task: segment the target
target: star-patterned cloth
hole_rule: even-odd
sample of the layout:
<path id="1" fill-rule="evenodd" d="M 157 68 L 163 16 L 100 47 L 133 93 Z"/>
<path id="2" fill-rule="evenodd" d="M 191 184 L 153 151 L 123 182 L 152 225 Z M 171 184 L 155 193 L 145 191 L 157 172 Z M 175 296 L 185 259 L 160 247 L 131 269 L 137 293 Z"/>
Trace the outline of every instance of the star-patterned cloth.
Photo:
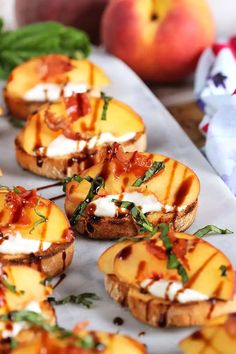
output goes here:
<path id="1" fill-rule="evenodd" d="M 206 136 L 205 152 L 208 159 L 221 177 L 236 196 L 236 36 L 226 40 L 221 40 L 213 45 L 212 47 L 205 50 L 200 58 L 196 72 L 195 81 L 195 93 L 197 101 L 200 107 L 206 114 L 200 124 L 200 129 Z"/>

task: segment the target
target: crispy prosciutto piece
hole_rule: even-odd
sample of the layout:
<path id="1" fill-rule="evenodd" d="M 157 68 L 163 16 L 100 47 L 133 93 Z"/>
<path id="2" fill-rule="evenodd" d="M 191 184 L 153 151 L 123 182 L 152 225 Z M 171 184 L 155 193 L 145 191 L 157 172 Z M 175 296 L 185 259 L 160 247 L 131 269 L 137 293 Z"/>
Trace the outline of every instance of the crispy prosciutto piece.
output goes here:
<path id="1" fill-rule="evenodd" d="M 65 137 L 75 140 L 79 140 L 81 137 L 80 133 L 73 131 L 71 126 L 73 122 L 77 121 L 80 118 L 90 113 L 91 109 L 91 104 L 90 106 L 89 98 L 87 93 L 73 93 L 72 96 L 63 98 L 67 114 L 67 116 L 57 116 L 48 110 L 45 113 L 45 121 L 49 129 L 54 130 L 52 131 L 57 131 L 61 129 Z"/>
<path id="2" fill-rule="evenodd" d="M 73 68 L 69 59 L 68 58 L 61 55 L 56 54 L 52 54 L 46 56 L 42 58 L 40 65 L 37 68 L 40 78 L 43 81 L 51 82 L 56 80 L 58 76 L 72 70 Z"/>
<path id="3" fill-rule="evenodd" d="M 68 97 L 64 97 L 64 102 L 66 109 L 66 111 L 69 117 L 70 122 L 73 122 L 82 117 L 90 113 L 91 111 L 91 106 L 89 100 L 88 94 L 86 93 L 73 93 L 72 96 Z"/>
<path id="4" fill-rule="evenodd" d="M 23 225 L 27 225 L 31 223 L 31 221 L 27 215 L 25 213 L 25 209 L 30 208 L 32 208 L 36 206 L 39 198 L 36 193 L 36 190 L 27 190 L 23 187 L 17 186 L 14 191 L 9 191 L 6 195 L 6 206 L 9 210 L 11 217 L 11 223 Z"/>
<path id="5" fill-rule="evenodd" d="M 130 172 L 134 173 L 137 177 L 144 174 L 148 170 L 152 164 L 152 156 L 143 155 L 143 154 L 136 151 L 134 152 L 125 152 L 120 144 L 115 143 L 107 149 L 106 154 L 106 160 L 113 161 L 115 166 L 114 174 L 118 177 L 123 173 Z"/>

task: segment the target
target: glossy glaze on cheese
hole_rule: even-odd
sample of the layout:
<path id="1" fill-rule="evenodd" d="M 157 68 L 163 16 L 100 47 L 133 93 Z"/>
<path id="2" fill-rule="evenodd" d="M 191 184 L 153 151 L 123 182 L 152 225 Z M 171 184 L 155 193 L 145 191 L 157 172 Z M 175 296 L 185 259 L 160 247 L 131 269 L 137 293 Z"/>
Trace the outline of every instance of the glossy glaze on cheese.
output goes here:
<path id="1" fill-rule="evenodd" d="M 233 268 L 226 256 L 210 244 L 201 239 L 191 235 L 180 233 L 174 233 L 175 237 L 175 242 L 177 249 L 184 250 L 185 253 L 179 258 L 187 271 L 189 279 L 185 286 L 186 288 L 195 290 L 211 298 L 227 300 L 232 299 L 235 277 Z M 159 237 L 158 233 L 153 239 L 134 243 L 130 241 L 116 244 L 103 253 L 98 262 L 99 270 L 107 274 L 115 274 L 121 281 L 139 288 L 142 281 L 148 278 L 153 278 L 153 282 L 159 279 L 174 281 L 181 281 L 180 277 L 175 269 L 167 269 L 167 259 L 165 259 L 165 249 L 162 242 Z M 222 276 L 220 269 L 221 265 L 227 266 L 227 276 Z"/>
<path id="2" fill-rule="evenodd" d="M 140 116 L 133 111 L 130 107 L 114 99 L 109 103 L 106 120 L 101 120 L 101 116 L 104 102 L 103 98 L 99 97 L 90 97 L 91 112 L 85 116 L 80 118 L 72 124 L 72 130 L 75 132 L 80 133 L 81 138 L 78 142 L 81 140 L 90 140 L 95 137 L 102 138 L 102 133 L 109 133 L 116 137 L 120 139 L 124 136 L 129 133 L 135 134 L 135 136 L 140 137 L 145 131 L 144 125 Z M 62 134 L 61 130 L 56 131 L 50 130 L 45 122 L 45 113 L 48 111 L 58 117 L 65 116 L 66 118 L 67 115 L 64 103 L 62 101 L 57 103 L 52 104 L 48 107 L 46 106 L 40 110 L 40 112 L 30 117 L 28 120 L 25 128 L 20 135 L 20 141 L 23 149 L 29 154 L 33 155 L 38 154 L 47 155 L 46 149 L 56 138 Z M 127 141 L 132 142 L 134 138 L 134 136 Z"/>
<path id="3" fill-rule="evenodd" d="M 64 56 L 58 56 L 64 58 L 71 63 L 72 69 L 63 73 L 59 75 L 51 76 L 49 82 L 46 80 L 42 80 L 40 76 L 40 66 L 44 57 L 34 58 L 20 65 L 13 70 L 8 80 L 7 87 L 7 91 L 12 97 L 16 97 L 23 98 L 26 92 L 34 87 L 41 82 L 60 84 L 64 85 L 69 82 L 73 84 L 85 84 L 89 88 L 100 88 L 109 84 L 109 79 L 101 69 L 96 65 L 87 60 L 78 60 L 70 59 Z"/>
<path id="4" fill-rule="evenodd" d="M 107 161 L 98 164 L 88 169 L 81 174 L 82 177 L 88 175 L 92 177 L 101 176 L 105 179 L 105 188 L 100 190 L 95 199 L 107 195 L 120 195 L 122 200 L 124 199 L 122 193 L 130 193 L 134 192 L 143 193 L 144 196 L 154 196 L 161 205 L 170 207 L 169 211 L 175 211 L 180 212 L 182 206 L 182 211 L 184 212 L 187 206 L 191 205 L 197 201 L 200 187 L 198 178 L 191 169 L 181 163 L 161 155 L 153 154 L 144 153 L 139 154 L 149 158 L 153 161 L 165 161 L 165 168 L 151 178 L 148 182 L 144 183 L 139 187 L 132 187 L 133 183 L 136 181 L 137 177 L 133 172 L 124 172 L 117 176 L 115 172 L 116 167 L 114 161 Z M 90 187 L 89 183 L 84 181 L 79 184 L 75 182 L 68 185 L 66 200 L 66 209 L 70 215 L 74 210 L 76 205 L 83 200 L 84 200 Z"/>

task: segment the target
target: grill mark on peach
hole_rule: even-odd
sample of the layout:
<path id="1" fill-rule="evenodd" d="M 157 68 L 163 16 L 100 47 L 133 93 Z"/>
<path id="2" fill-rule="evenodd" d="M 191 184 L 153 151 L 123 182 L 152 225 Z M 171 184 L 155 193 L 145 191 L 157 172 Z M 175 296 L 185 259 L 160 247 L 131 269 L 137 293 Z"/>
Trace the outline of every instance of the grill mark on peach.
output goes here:
<path id="1" fill-rule="evenodd" d="M 137 272 L 136 275 L 136 279 L 138 282 L 142 280 L 144 271 L 146 266 L 146 261 L 141 261 L 138 266 Z"/>
<path id="2" fill-rule="evenodd" d="M 202 266 L 198 268 L 198 270 L 194 273 L 186 284 L 185 287 L 190 288 L 191 288 L 196 281 L 199 276 L 203 270 L 211 261 L 218 253 L 218 251 L 215 251 L 202 265 Z"/>
<path id="3" fill-rule="evenodd" d="M 94 131 L 95 129 L 96 122 L 98 113 L 98 111 L 101 100 L 100 98 L 97 98 L 95 102 L 94 110 L 92 114 L 91 122 L 88 128 L 89 131 Z"/>
<path id="4" fill-rule="evenodd" d="M 193 182 L 194 178 L 194 176 L 192 175 L 188 177 L 181 183 L 181 184 L 175 194 L 175 199 L 173 204 L 177 207 L 183 203 L 188 194 Z"/>
<path id="5" fill-rule="evenodd" d="M 169 199 L 171 188 L 174 178 L 177 168 L 178 162 L 176 161 L 175 160 L 172 166 L 172 169 L 168 185 L 167 185 L 165 198 L 163 199 L 165 199 L 165 203 L 163 204 L 167 204 L 168 199 Z"/>

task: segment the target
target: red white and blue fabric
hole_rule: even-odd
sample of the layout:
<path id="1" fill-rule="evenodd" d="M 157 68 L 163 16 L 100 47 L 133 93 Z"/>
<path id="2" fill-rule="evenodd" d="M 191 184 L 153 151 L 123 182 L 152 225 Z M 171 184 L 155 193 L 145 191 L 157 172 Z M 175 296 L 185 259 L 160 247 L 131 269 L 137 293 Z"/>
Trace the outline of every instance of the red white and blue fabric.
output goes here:
<path id="1" fill-rule="evenodd" d="M 201 122 L 199 127 L 201 131 L 206 137 L 205 151 L 207 158 L 234 194 L 236 196 L 236 36 L 226 40 L 220 40 L 211 47 L 205 50 L 200 58 L 197 68 L 195 78 L 195 94 L 199 105 L 206 115 Z"/>

